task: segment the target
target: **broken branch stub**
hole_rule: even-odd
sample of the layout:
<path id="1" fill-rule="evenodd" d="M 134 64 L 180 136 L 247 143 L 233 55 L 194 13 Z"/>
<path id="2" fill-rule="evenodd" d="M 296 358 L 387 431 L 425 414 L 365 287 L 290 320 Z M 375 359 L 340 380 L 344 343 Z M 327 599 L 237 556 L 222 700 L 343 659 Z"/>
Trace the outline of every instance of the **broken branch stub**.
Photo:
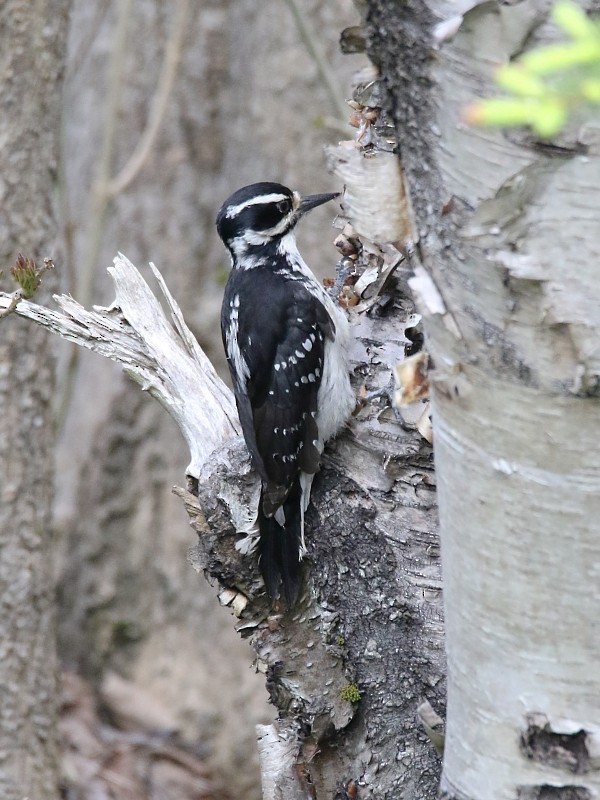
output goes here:
<path id="1" fill-rule="evenodd" d="M 185 323 L 179 307 L 167 288 L 156 267 L 152 267 L 171 314 L 172 322 L 168 320 L 161 305 L 136 267 L 124 255 L 118 254 L 109 270 L 115 286 L 116 299 L 109 308 L 96 307 L 91 311 L 85 309 L 69 295 L 54 295 L 61 313 L 22 299 L 14 306 L 14 295 L 0 293 L 0 314 L 13 306 L 15 314 L 31 320 L 67 340 L 98 353 L 120 364 L 127 374 L 162 405 L 175 420 L 190 449 L 191 461 L 186 472 L 197 479 L 210 455 L 225 442 L 239 435 L 239 425 L 233 395 L 218 375 Z"/>

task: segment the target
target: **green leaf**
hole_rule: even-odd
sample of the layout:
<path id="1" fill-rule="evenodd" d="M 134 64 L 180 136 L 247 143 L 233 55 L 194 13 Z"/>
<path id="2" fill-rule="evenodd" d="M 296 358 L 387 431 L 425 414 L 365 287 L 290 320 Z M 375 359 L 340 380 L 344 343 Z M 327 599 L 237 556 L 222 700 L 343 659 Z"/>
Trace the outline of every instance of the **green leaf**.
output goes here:
<path id="1" fill-rule="evenodd" d="M 552 10 L 551 15 L 554 21 L 565 33 L 578 40 L 598 37 L 598 29 L 581 8 L 573 3 L 564 0 L 556 3 Z"/>
<path id="2" fill-rule="evenodd" d="M 544 138 L 550 138 L 559 132 L 567 120 L 568 114 L 566 106 L 555 100 L 550 100 L 540 104 L 531 122 L 531 126 L 537 134 Z"/>
<path id="3" fill-rule="evenodd" d="M 582 96 L 588 102 L 596 104 L 600 102 L 600 78 L 588 78 L 583 80 L 580 87 Z"/>
<path id="4" fill-rule="evenodd" d="M 526 100 L 509 98 L 491 98 L 480 102 L 471 108 L 468 115 L 469 121 L 487 125 L 514 125 L 529 124 L 534 116 L 537 103 L 532 110 L 532 103 Z"/>
<path id="5" fill-rule="evenodd" d="M 471 105 L 466 111 L 465 118 L 469 123 L 507 127 L 513 125 L 529 125 L 539 137 L 550 138 L 559 132 L 572 114 L 578 114 L 600 104 L 600 18 L 589 18 L 581 8 L 570 0 L 558 0 L 552 11 L 552 18 L 569 40 L 535 48 L 509 64 L 502 67 L 497 71 L 496 82 L 509 96 L 484 100 Z"/>
<path id="6" fill-rule="evenodd" d="M 20 286 L 22 295 L 25 299 L 31 299 L 33 296 L 41 281 L 40 276 L 43 270 L 38 269 L 34 260 L 26 257 L 19 253 L 16 261 L 11 270 L 11 274 L 13 278 Z"/>
<path id="7" fill-rule="evenodd" d="M 518 63 L 503 66 L 496 72 L 496 81 L 500 87 L 509 92 L 523 96 L 543 96 L 547 90 L 542 80 Z"/>
<path id="8" fill-rule="evenodd" d="M 600 59 L 600 40 L 588 39 L 574 43 L 558 44 L 532 50 L 522 56 L 519 63 L 527 70 L 538 76 L 567 69 L 576 66 L 592 64 Z"/>

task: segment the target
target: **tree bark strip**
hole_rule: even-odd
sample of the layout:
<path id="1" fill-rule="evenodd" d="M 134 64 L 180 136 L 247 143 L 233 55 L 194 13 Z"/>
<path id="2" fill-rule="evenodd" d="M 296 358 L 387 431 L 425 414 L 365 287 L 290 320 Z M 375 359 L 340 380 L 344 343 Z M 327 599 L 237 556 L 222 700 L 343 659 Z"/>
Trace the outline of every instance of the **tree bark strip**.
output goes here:
<path id="1" fill-rule="evenodd" d="M 46 334 L 13 315 L 0 322 L 0 585 L 0 795 L 7 800 L 51 800 L 59 796 L 56 733 L 57 686 L 50 517 L 53 492 L 53 413 L 54 359 L 53 344 Z M 67 0 L 6 0 L 0 7 L 0 72 L 2 83 L 0 100 L 0 263 L 3 284 L 8 287 L 8 272 L 19 251 L 41 263 L 44 257 L 55 256 L 56 224 L 53 201 L 56 184 L 61 88 L 69 7 Z M 45 298 L 54 280 L 47 272 L 39 296 Z"/>
<path id="2" fill-rule="evenodd" d="M 590 436 L 599 428 L 600 261 L 600 153 L 597 121 L 574 121 L 553 144 L 536 142 L 527 132 L 471 129 L 461 119 L 462 108 L 473 98 L 491 93 L 494 67 L 558 35 L 548 20 L 548 5 L 534 2 L 465 4 L 460 14 L 444 2 L 370 0 L 369 11 L 370 48 L 384 75 L 413 202 L 417 301 L 425 317 L 427 346 L 432 358 L 434 444 L 440 508 L 448 662 L 448 716 L 442 788 L 444 799 L 592 798 L 600 788 L 596 756 L 600 715 L 598 678 L 597 591 L 600 556 L 600 458 Z M 454 15 L 454 26 L 442 27 Z"/>

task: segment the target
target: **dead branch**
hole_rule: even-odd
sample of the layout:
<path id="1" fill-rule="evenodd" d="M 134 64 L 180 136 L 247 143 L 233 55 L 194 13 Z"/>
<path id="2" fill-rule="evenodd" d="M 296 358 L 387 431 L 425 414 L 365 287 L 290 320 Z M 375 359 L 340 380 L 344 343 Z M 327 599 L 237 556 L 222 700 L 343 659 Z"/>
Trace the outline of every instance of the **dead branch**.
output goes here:
<path id="1" fill-rule="evenodd" d="M 22 298 L 21 290 L 17 290 L 11 294 L 2 293 L 0 300 L 1 305 L 0 306 L 0 319 L 6 317 L 15 311 Z"/>
<path id="2" fill-rule="evenodd" d="M 61 312 L 36 304 L 5 293 L 0 293 L 0 314 L 5 314 L 14 304 L 14 313 L 35 322 L 67 340 L 96 352 L 121 364 L 125 372 L 144 390 L 149 392 L 175 419 L 189 446 L 191 457 L 188 474 L 197 478 L 209 455 L 226 441 L 239 435 L 239 426 L 232 394 L 217 374 L 184 321 L 180 310 L 157 269 L 151 265 L 171 314 L 172 322 L 167 319 L 160 304 L 139 272 L 127 258 L 120 254 L 108 270 L 114 282 L 116 294 L 114 303 L 108 308 L 94 307 L 93 311 L 86 310 L 69 295 L 54 296 Z"/>

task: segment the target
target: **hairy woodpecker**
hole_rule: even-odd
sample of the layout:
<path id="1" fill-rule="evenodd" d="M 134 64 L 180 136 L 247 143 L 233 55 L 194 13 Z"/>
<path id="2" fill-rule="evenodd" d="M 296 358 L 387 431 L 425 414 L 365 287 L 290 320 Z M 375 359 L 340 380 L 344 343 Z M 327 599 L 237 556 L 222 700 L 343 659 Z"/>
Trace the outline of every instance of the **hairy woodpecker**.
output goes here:
<path id="1" fill-rule="evenodd" d="M 244 437 L 254 466 L 263 481 L 258 513 L 260 566 L 268 594 L 274 599 L 282 592 L 290 608 L 295 602 L 299 588 L 299 563 L 305 553 L 304 534 L 304 515 L 309 502 L 311 486 L 325 441 L 337 433 L 352 412 L 356 400 L 350 384 L 347 353 L 348 323 L 344 312 L 336 306 L 297 251 L 294 228 L 301 217 L 311 209 L 339 196 L 334 193 L 302 197 L 279 183 L 263 182 L 241 188 L 225 201 L 216 218 L 218 233 L 231 254 L 232 269 L 225 289 L 221 317 L 222 335 Z"/>

